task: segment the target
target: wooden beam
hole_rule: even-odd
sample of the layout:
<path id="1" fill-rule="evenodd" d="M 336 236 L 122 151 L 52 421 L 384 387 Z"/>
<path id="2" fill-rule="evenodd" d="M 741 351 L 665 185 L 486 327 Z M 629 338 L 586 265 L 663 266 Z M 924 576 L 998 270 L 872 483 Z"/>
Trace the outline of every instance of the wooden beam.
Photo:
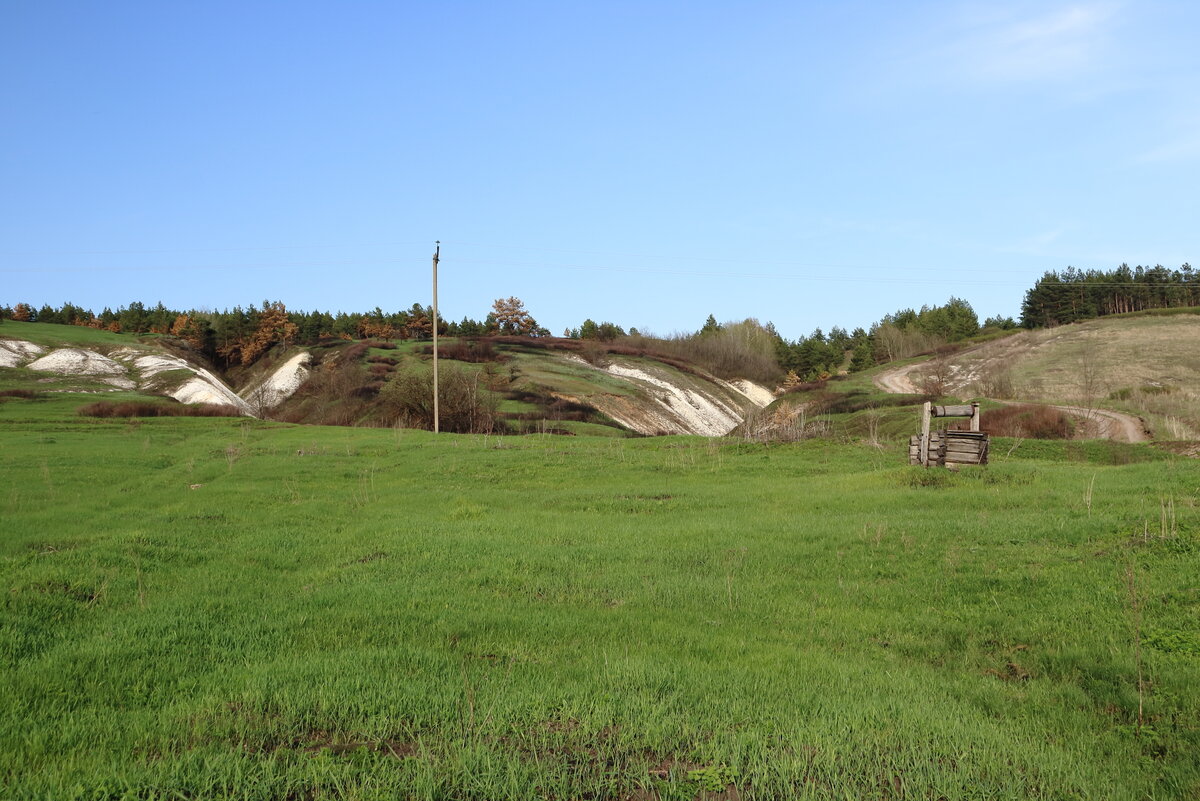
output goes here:
<path id="1" fill-rule="evenodd" d="M 920 454 L 922 467 L 929 467 L 929 460 L 928 462 L 929 449 L 931 402 L 927 401 L 923 403 L 922 418 L 921 441 L 921 450 Z"/>
<path id="2" fill-rule="evenodd" d="M 932 407 L 932 413 L 934 417 L 971 417 L 973 414 L 973 405 L 941 405 Z"/>

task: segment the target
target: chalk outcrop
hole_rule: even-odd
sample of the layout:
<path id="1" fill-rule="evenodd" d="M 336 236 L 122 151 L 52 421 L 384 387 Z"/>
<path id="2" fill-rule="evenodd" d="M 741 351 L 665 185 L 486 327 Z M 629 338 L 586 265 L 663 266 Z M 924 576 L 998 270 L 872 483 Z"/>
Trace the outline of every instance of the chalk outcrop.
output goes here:
<path id="1" fill-rule="evenodd" d="M 138 390 L 151 394 L 166 395 L 187 404 L 209 403 L 234 406 L 243 414 L 252 415 L 251 406 L 218 377 L 208 370 L 194 365 L 180 357 L 133 347 L 125 347 L 114 350 L 108 355 L 84 348 L 66 347 L 49 350 L 33 343 L 21 340 L 0 339 L 0 367 L 22 367 L 55 376 L 70 377 L 75 376 L 86 377 L 109 385 L 116 390 Z M 63 391 L 95 391 L 94 383 L 88 388 L 82 389 L 68 385 Z"/>
<path id="2" fill-rule="evenodd" d="M 250 407 L 242 398 L 208 370 L 195 367 L 182 358 L 161 354 L 149 354 L 139 356 L 131 361 L 140 372 L 143 388 L 154 388 L 155 378 L 172 371 L 185 371 L 192 374 L 181 382 L 174 382 L 174 386 L 160 388 L 164 393 L 185 404 L 218 404 L 235 406 L 244 414 L 251 414 Z"/>
<path id="3" fill-rule="evenodd" d="M 765 407 L 775 398 L 766 388 L 745 380 L 728 382 L 713 378 L 688 375 L 653 361 L 614 360 L 602 367 L 594 367 L 582 359 L 572 356 L 571 361 L 600 370 L 629 384 L 632 392 L 626 395 L 614 393 L 587 397 L 587 402 L 623 427 L 642 434 L 695 434 L 707 436 L 723 436 L 738 426 L 750 410 Z"/>
<path id="4" fill-rule="evenodd" d="M 312 354 L 306 351 L 296 354 L 257 385 L 253 386 L 243 393 L 253 405 L 264 410 L 272 409 L 291 397 L 307 379 L 310 373 L 308 366 L 312 360 Z"/>
<path id="5" fill-rule="evenodd" d="M 31 359 L 45 352 L 44 348 L 33 343 L 21 340 L 0 340 L 0 367 L 18 367 Z"/>
<path id="6" fill-rule="evenodd" d="M 31 370 L 62 375 L 73 375 L 93 377 L 117 389 L 131 390 L 136 388 L 137 384 L 126 375 L 127 368 L 110 358 L 94 351 L 76 348 L 59 348 L 31 362 L 26 366 Z"/>

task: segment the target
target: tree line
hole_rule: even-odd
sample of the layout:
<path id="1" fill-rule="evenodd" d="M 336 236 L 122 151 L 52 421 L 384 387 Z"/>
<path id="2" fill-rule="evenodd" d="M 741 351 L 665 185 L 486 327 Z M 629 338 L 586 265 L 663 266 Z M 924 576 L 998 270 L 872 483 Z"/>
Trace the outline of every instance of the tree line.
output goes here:
<path id="1" fill-rule="evenodd" d="M 1081 321 L 1107 315 L 1166 308 L 1200 306 L 1200 273 L 1186 263 L 1178 269 L 1171 270 L 1158 264 L 1153 267 L 1121 265 L 1113 270 L 1080 270 L 1070 266 L 1062 272 L 1048 271 L 1026 293 L 1021 308 L 1021 325 L 1027 328 L 1047 327 Z"/>
<path id="2" fill-rule="evenodd" d="M 220 311 L 168 309 L 161 301 L 152 307 L 136 301 L 115 310 L 106 307 L 99 313 L 68 302 L 57 308 L 47 304 L 38 309 L 29 304 L 0 305 L 0 319 L 84 326 L 120 333 L 172 335 L 188 342 L 193 348 L 226 367 L 251 363 L 273 345 L 282 342 L 312 346 L 324 339 L 376 339 L 425 340 L 433 338 L 432 307 L 415 303 L 408 309 L 386 313 L 379 307 L 366 313 L 290 312 L 282 302 L 264 300 L 261 306 L 236 307 Z M 465 317 L 459 322 L 438 318 L 438 335 L 451 336 L 521 335 L 548 336 L 549 332 L 539 325 L 517 297 L 496 299 L 492 310 L 482 321 Z"/>
<path id="3" fill-rule="evenodd" d="M 943 345 L 962 341 L 986 329 L 1016 328 L 1011 316 L 990 318 L 981 325 L 969 302 L 952 296 L 945 304 L 901 309 L 882 318 L 867 329 L 834 327 L 827 333 L 819 328 L 792 341 L 780 335 L 772 323 L 760 324 L 755 318 L 721 324 L 711 314 L 696 332 L 663 338 L 646 335 L 611 322 L 588 320 L 563 332 L 564 338 L 602 342 L 630 341 L 644 348 L 688 358 L 723 377 L 752 372 L 759 381 L 782 376 L 790 383 L 817 381 L 847 370 L 851 372 L 932 351 Z M 432 339 L 432 308 L 416 302 L 406 309 L 386 312 L 379 307 L 363 313 L 288 310 L 281 301 L 269 301 L 219 311 L 170 309 L 160 302 L 151 307 L 136 301 L 115 310 L 106 307 L 99 313 L 68 302 L 60 306 L 0 305 L 0 319 L 88 326 L 115 332 L 171 335 L 187 341 L 193 348 L 224 367 L 249 364 L 278 342 L 310 346 L 329 339 Z M 484 319 L 438 320 L 438 335 L 456 337 L 503 335 L 550 337 L 517 297 L 498 298 Z M 1068 269 L 1061 278 L 1050 272 L 1030 293 L 1030 298 L 1055 298 L 1060 315 L 1056 322 L 1070 321 L 1062 310 L 1096 309 L 1095 302 L 1082 307 L 1079 292 L 1082 273 Z M 1165 300 L 1177 306 L 1196 296 L 1176 291 Z M 1110 307 L 1122 311 L 1130 305 L 1124 300 Z M 1113 282 L 1094 281 L 1086 286 L 1102 287 Z M 1048 301 L 1038 300 L 1038 309 L 1050 309 Z M 1190 268 L 1185 267 L 1184 276 L 1191 280 Z M 1028 314 L 1021 321 L 1030 325 Z"/>
<path id="4" fill-rule="evenodd" d="M 860 327 L 848 332 L 837 325 L 827 333 L 820 329 L 791 341 L 779 334 L 772 323 L 760 324 L 755 318 L 721 324 L 711 314 L 697 332 L 663 338 L 644 335 L 635 328 L 625 329 L 616 323 L 587 319 L 579 326 L 563 331 L 564 338 L 608 343 L 629 339 L 655 350 L 691 359 L 723 377 L 742 375 L 763 380 L 783 376 L 793 383 L 823 379 L 847 369 L 854 371 L 928 351 L 944 343 L 962 340 L 981 330 L 975 313 L 966 301 L 953 297 L 945 304 L 902 310 L 886 315 L 868 330 Z M 396 339 L 427 340 L 432 338 L 432 308 L 418 303 L 400 311 L 386 312 L 379 307 L 363 313 L 288 310 L 282 302 L 265 300 L 260 307 L 252 304 L 219 311 L 171 309 L 160 302 L 151 307 L 137 301 L 114 310 L 106 307 L 99 313 L 71 303 L 36 308 L 28 304 L 0 305 L 0 319 L 86 326 L 116 332 L 171 335 L 186 341 L 196 350 L 225 367 L 252 363 L 272 346 L 281 342 L 311 346 L 329 339 Z M 493 335 L 550 336 L 517 297 L 498 298 L 484 319 L 438 320 L 439 336 L 479 337 Z M 985 325 L 1015 327 L 1011 319 L 986 321 Z"/>

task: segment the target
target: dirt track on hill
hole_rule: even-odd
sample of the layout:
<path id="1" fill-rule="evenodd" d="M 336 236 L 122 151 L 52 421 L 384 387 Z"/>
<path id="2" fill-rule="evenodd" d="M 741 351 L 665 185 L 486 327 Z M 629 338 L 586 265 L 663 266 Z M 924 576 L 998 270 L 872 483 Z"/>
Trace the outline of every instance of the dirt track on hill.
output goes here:
<path id="1" fill-rule="evenodd" d="M 1046 404 L 1034 402 L 1016 401 L 1040 405 L 1046 405 L 1082 420 L 1093 429 L 1095 434 L 1103 438 L 1132 443 L 1149 441 L 1150 437 L 1142 420 L 1134 415 L 1098 408 L 1089 409 L 1077 406 Z M 873 378 L 874 384 L 884 391 L 895 394 L 921 394 L 909 376 L 911 372 L 924 365 L 919 363 L 882 371 Z M 1013 401 L 999 401 L 1003 403 L 1016 403 Z"/>
<path id="2" fill-rule="evenodd" d="M 879 388 L 889 393 L 896 394 L 920 394 L 920 390 L 915 386 L 909 377 L 909 373 L 924 365 L 919 361 L 918 363 L 883 371 L 876 375 L 873 380 L 874 384 Z"/>
<path id="3" fill-rule="evenodd" d="M 1086 421 L 1095 426 L 1100 437 L 1124 442 L 1143 442 L 1151 440 L 1141 419 L 1133 415 L 1097 408 L 1089 409 L 1073 406 L 1051 405 L 1056 409 Z"/>

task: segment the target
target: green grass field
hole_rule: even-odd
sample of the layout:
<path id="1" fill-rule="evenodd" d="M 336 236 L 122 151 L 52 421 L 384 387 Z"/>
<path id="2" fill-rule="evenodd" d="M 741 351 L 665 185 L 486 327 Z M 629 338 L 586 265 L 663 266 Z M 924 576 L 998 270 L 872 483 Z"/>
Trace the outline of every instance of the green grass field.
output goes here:
<path id="1" fill-rule="evenodd" d="M 375 429 L 304 427 L 230 419 L 93 420 L 73 416 L 79 398 L 0 401 L 0 559 L 4 604 L 0 625 L 0 797 L 26 799 L 785 799 L 1187 799 L 1200 795 L 1200 467 L 1140 446 L 995 442 L 992 466 L 956 474 L 907 467 L 904 449 L 819 441 L 784 446 L 696 438 L 486 437 Z"/>

